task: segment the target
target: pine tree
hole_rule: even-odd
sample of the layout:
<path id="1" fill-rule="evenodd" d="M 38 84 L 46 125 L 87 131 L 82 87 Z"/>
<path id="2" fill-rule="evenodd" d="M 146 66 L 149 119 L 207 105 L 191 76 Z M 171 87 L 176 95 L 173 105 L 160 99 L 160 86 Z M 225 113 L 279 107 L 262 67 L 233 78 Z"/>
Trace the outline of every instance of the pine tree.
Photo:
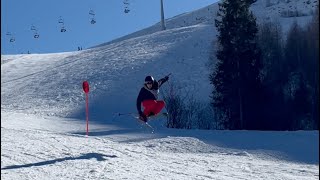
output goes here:
<path id="1" fill-rule="evenodd" d="M 311 100 L 312 106 L 311 113 L 311 117 L 313 120 L 313 129 L 319 129 L 319 5 L 318 3 L 315 13 L 311 22 L 307 27 L 307 49 L 308 57 L 306 60 L 306 64 L 305 68 L 307 81 L 311 88 Z"/>
<path id="2" fill-rule="evenodd" d="M 259 76 L 261 65 L 260 51 L 257 45 L 256 36 L 258 30 L 255 17 L 253 15 L 249 10 L 250 5 L 255 1 L 252 0 L 225 0 L 219 4 L 219 11 L 215 20 L 215 24 L 219 33 L 217 38 L 218 38 L 219 47 L 216 54 L 218 61 L 215 70 L 210 76 L 210 80 L 214 87 L 212 98 L 214 107 L 220 114 L 219 118 L 223 120 L 228 129 L 253 129 L 257 127 L 254 123 L 257 119 L 258 111 L 260 82 Z"/>
<path id="3" fill-rule="evenodd" d="M 286 119 L 285 108 L 283 90 L 284 86 L 287 81 L 288 74 L 284 70 L 285 65 L 283 63 L 283 46 L 282 33 L 281 26 L 279 22 L 272 22 L 266 21 L 260 25 L 259 30 L 258 36 L 259 42 L 259 47 L 261 48 L 262 56 L 263 68 L 261 72 L 261 78 L 263 86 L 264 94 L 263 104 L 264 106 L 263 117 L 261 120 L 263 123 L 264 129 L 268 129 L 281 130 L 286 124 Z"/>
<path id="4" fill-rule="evenodd" d="M 308 83 L 307 77 L 310 70 L 309 68 L 306 68 L 309 60 L 308 53 L 308 45 L 307 40 L 306 31 L 295 22 L 294 22 L 291 27 L 288 34 L 286 43 L 285 48 L 285 66 L 288 73 L 287 84 L 285 90 L 286 91 L 287 107 L 291 107 L 291 113 L 293 116 L 289 118 L 288 126 L 292 130 L 300 129 L 304 129 L 304 124 L 311 124 L 302 121 L 306 121 L 306 118 L 310 121 L 310 117 L 308 119 L 307 117 L 310 116 L 311 111 L 311 97 L 310 99 L 311 93 Z"/>

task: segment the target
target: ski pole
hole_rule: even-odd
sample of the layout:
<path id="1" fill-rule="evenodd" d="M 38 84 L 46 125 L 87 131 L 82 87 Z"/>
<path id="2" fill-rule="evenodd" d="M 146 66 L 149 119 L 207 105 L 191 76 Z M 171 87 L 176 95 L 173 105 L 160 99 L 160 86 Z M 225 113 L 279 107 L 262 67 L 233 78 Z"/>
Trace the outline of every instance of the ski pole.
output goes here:
<path id="1" fill-rule="evenodd" d="M 120 116 L 125 115 L 131 115 L 135 113 L 116 113 L 116 115 Z"/>

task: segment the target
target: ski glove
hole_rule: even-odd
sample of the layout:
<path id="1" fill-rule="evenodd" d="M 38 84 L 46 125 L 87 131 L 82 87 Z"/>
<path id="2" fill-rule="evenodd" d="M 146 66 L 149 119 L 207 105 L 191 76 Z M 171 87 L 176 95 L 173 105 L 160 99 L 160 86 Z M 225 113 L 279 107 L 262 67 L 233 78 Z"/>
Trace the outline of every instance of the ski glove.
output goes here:
<path id="1" fill-rule="evenodd" d="M 140 118 L 141 117 L 146 117 L 146 116 L 141 110 L 139 113 Z"/>
<path id="2" fill-rule="evenodd" d="M 169 77 L 170 76 L 165 76 L 164 78 L 165 82 L 168 81 Z"/>

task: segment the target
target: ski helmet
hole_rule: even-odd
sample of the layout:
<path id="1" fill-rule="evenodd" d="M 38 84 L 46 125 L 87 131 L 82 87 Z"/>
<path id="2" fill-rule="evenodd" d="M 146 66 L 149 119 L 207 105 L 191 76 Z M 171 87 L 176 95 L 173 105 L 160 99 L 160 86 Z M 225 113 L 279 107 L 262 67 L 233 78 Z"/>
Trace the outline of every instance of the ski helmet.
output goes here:
<path id="1" fill-rule="evenodd" d="M 154 80 L 155 79 L 151 76 L 146 76 L 145 81 L 146 82 L 153 82 Z"/>

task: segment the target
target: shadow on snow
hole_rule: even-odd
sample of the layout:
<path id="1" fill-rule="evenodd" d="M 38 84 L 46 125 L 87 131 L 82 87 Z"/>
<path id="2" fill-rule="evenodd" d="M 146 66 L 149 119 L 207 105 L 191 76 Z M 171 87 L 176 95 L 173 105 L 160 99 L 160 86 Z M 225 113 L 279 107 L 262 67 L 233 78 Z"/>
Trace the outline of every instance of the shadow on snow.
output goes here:
<path id="1" fill-rule="evenodd" d="M 108 158 L 115 158 L 118 156 L 114 155 L 108 155 L 97 153 L 87 153 L 77 157 L 70 157 L 60 158 L 52 160 L 44 161 L 36 163 L 32 163 L 23 165 L 17 165 L 7 166 L 3 168 L 0 169 L 3 170 L 14 169 L 25 168 L 35 166 L 42 166 L 52 164 L 69 160 L 74 160 L 89 159 L 94 158 L 98 161 L 105 161 L 107 157 Z"/>

